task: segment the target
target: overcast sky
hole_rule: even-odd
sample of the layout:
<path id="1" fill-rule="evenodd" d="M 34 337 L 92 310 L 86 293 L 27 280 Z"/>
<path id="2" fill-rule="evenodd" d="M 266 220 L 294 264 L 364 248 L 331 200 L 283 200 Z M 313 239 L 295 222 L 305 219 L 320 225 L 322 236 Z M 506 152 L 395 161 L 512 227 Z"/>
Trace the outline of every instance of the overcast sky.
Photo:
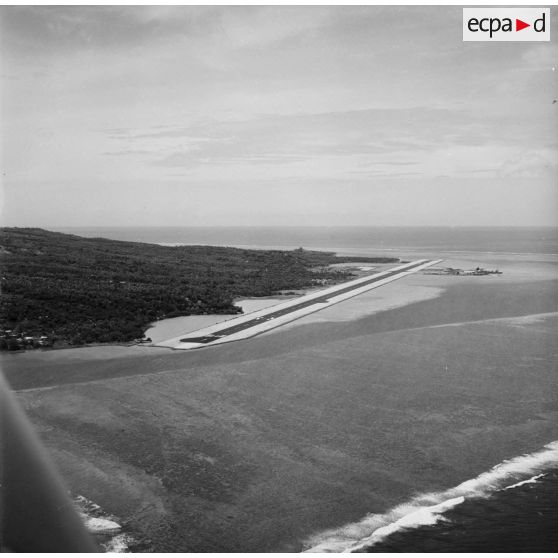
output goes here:
<path id="1" fill-rule="evenodd" d="M 3 197 L 3 224 L 17 226 L 268 225 L 558 225 L 558 102 L 558 49 L 555 43 L 462 43 L 462 9 L 457 7 L 63 7 L 0 7 L 1 61 L 1 158 Z M 558 37 L 555 13 L 551 37 Z"/>

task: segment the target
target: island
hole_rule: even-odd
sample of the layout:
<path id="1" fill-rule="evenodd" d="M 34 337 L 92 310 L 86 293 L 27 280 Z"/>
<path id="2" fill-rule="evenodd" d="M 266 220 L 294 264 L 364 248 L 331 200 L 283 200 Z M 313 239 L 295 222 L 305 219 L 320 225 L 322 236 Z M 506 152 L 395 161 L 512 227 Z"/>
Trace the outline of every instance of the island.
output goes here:
<path id="1" fill-rule="evenodd" d="M 294 250 L 263 250 L 208 246 L 170 246 L 96 238 L 87 238 L 35 228 L 1 228 L 0 233 L 0 259 L 2 268 L 0 310 L 0 350 L 19 350 L 24 348 L 76 346 L 95 343 L 122 343 L 141 339 L 151 323 L 161 319 L 180 316 L 206 314 L 235 314 L 243 311 L 233 303 L 235 298 L 273 296 L 289 291 L 340 283 L 354 276 L 353 270 L 333 265 L 351 262 L 366 263 L 397 263 L 400 259 L 385 257 L 343 257 L 331 252 L 307 250 L 301 247 Z"/>

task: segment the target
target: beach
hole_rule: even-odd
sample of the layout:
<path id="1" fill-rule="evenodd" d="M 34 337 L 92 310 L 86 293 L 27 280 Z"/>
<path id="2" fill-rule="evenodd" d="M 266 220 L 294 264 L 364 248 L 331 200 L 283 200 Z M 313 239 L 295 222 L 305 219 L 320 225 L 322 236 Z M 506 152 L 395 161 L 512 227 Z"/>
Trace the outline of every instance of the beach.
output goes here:
<path id="1" fill-rule="evenodd" d="M 558 439 L 558 396 L 556 385 L 558 326 L 558 268 L 552 256 L 476 256 L 444 261 L 444 265 L 498 263 L 503 276 L 453 277 L 416 274 L 341 303 L 254 338 L 201 350 L 181 352 L 151 347 L 99 347 L 2 356 L 2 368 L 73 493 L 83 495 L 120 520 L 130 534 L 151 550 L 199 552 L 299 551 L 311 548 L 323 532 L 362 520 L 369 513 L 383 513 L 420 493 L 445 490 L 475 477 L 504 460 L 537 450 Z"/>

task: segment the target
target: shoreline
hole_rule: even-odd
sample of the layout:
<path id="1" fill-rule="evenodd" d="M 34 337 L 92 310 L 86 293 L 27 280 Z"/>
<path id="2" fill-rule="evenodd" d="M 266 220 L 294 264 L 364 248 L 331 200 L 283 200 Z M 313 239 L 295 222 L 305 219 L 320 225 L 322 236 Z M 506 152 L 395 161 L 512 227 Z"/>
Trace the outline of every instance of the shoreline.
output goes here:
<path id="1" fill-rule="evenodd" d="M 420 285 L 427 290 L 436 289 L 436 296 L 429 296 L 419 300 L 410 300 L 402 305 L 392 304 L 386 300 L 382 301 L 377 312 L 363 306 L 358 313 L 347 312 L 348 316 L 330 316 L 330 308 L 310 315 L 254 338 L 252 342 L 265 339 L 272 343 L 275 336 L 286 334 L 290 336 L 292 332 L 300 329 L 305 333 L 315 330 L 317 336 L 326 335 L 324 342 L 330 338 L 329 331 L 335 331 L 339 326 L 348 327 L 348 331 L 358 330 L 365 324 L 372 324 L 370 332 L 379 333 L 383 331 L 402 330 L 400 324 L 402 320 L 409 323 L 411 328 L 429 327 L 437 323 L 444 324 L 443 317 L 451 307 L 446 304 L 454 297 L 453 293 L 466 292 L 469 299 L 474 303 L 473 297 L 478 288 L 480 293 L 489 289 L 483 298 L 490 307 L 494 308 L 494 297 L 509 292 L 513 300 L 526 302 L 508 308 L 503 312 L 492 313 L 485 319 L 508 318 L 547 312 L 544 301 L 557 292 L 558 278 L 533 281 L 502 282 L 491 277 L 470 278 L 413 275 L 406 279 L 410 291 Z M 129 358 L 144 360 L 148 363 L 157 355 L 170 356 L 174 351 L 161 347 L 152 347 L 137 345 L 125 346 L 108 344 L 93 347 L 85 346 L 56 350 L 21 351 L 18 355 L 8 352 L 0 352 L 0 363 L 8 380 L 12 375 L 17 384 L 38 381 L 40 386 L 45 384 L 38 370 L 44 365 L 59 361 L 60 372 L 56 371 L 54 375 L 61 378 L 73 375 L 78 379 L 83 375 L 66 369 L 65 363 L 77 362 L 81 364 L 103 362 L 109 363 L 114 358 L 119 363 Z M 216 347 L 209 351 L 194 352 L 181 357 L 185 362 L 196 361 L 220 361 L 223 347 Z M 458 306 L 451 310 L 454 315 L 467 310 L 469 315 L 466 321 L 483 320 L 484 303 L 462 308 Z M 331 308 L 333 313 L 352 303 L 356 304 L 370 293 L 357 296 Z M 234 354 L 244 359 L 245 342 L 240 342 Z M 395 282 L 382 288 L 385 295 L 398 286 Z M 425 313 L 416 311 L 426 304 L 431 305 L 432 311 Z M 15 374 L 24 365 L 27 371 L 18 378 Z M 88 369 L 85 376 L 95 378 L 96 372 Z M 107 377 L 103 368 L 98 375 L 100 380 Z M 537 296 L 544 292 L 544 300 L 537 304 Z M 299 346 L 296 335 L 292 341 Z M 526 292 L 522 297 L 519 290 Z M 532 307 L 524 310 L 523 305 Z M 450 322 L 459 321 L 452 318 Z M 385 327 L 386 323 L 393 324 Z M 227 345 L 233 347 L 235 343 Z"/>
<path id="2" fill-rule="evenodd" d="M 168 338 L 188 333 L 205 326 L 209 326 L 239 317 L 239 314 L 189 314 L 182 316 L 176 316 L 154 321 L 145 330 L 144 337 L 153 337 L 153 342 L 144 344 L 132 341 L 128 342 L 85 343 L 81 345 L 74 345 L 66 344 L 37 350 L 43 352 L 47 351 L 101 347 L 130 347 L 139 346 L 152 347 L 159 341 L 163 341 Z M 323 288 L 322 286 L 309 286 L 308 288 L 289 290 L 270 296 L 237 297 L 233 299 L 233 305 L 242 307 L 244 315 L 299 297 L 311 294 Z M 328 264 L 327 269 L 346 269 L 352 271 L 356 279 L 367 274 L 363 271 L 388 267 L 392 264 L 377 264 L 373 267 L 365 268 L 362 263 L 347 263 Z M 24 354 L 29 351 L 36 351 L 36 348 L 32 349 L 24 348 L 23 350 L 13 351 L 3 351 L 7 354 Z M 167 330 L 167 324 L 171 325 L 172 334 L 165 334 L 159 333 L 158 329 Z M 173 322 L 184 325 L 174 326 Z"/>
<path id="3" fill-rule="evenodd" d="M 163 346 L 185 350 L 209 346 L 252 338 L 262 333 L 275 329 L 300 318 L 319 311 L 389 283 L 406 277 L 439 262 L 435 260 L 418 260 L 370 275 L 364 275 L 358 278 L 321 289 L 313 293 L 285 301 L 212 326 L 196 330 L 184 338 L 183 334 L 178 337 L 166 340 L 157 344 Z"/>
<path id="4" fill-rule="evenodd" d="M 460 267 L 475 266 L 479 264 L 496 266 L 514 261 L 514 267 L 519 268 L 521 276 L 509 277 L 509 269 L 498 280 L 508 282 L 531 280 L 542 280 L 552 277 L 558 277 L 557 271 L 558 257 L 554 258 L 554 254 L 534 253 L 516 253 L 523 257 L 510 259 L 511 253 L 455 251 L 443 251 L 440 256 L 448 256 L 442 261 L 443 266 Z M 241 316 L 266 307 L 258 304 L 261 300 L 264 304 L 269 300 L 277 301 L 278 304 L 295 296 L 304 296 L 322 288 L 320 285 L 296 291 L 296 295 L 280 294 L 271 296 L 234 298 L 233 302 L 235 306 L 240 301 L 253 301 L 257 304 L 244 314 L 192 314 L 159 320 L 151 323 L 144 331 L 144 336 L 150 337 L 149 333 L 161 323 L 169 323 L 173 320 L 184 320 L 185 328 L 172 329 L 171 335 L 166 335 L 167 338 L 186 334 L 197 329 Z M 387 249 L 370 248 L 365 250 L 361 248 L 343 251 L 329 247 L 309 247 L 310 251 L 334 252 L 338 257 L 370 257 L 377 252 L 386 251 L 401 253 L 400 262 L 407 257 L 426 256 L 429 252 L 422 249 L 414 249 L 411 254 L 405 254 L 402 247 Z M 392 264 L 364 264 L 360 261 L 329 264 L 327 269 L 349 269 L 359 277 L 383 269 Z M 126 342 L 87 343 L 80 345 L 64 345 L 39 350 L 43 352 L 54 350 L 63 350 L 100 347 L 127 347 L 142 346 L 140 342 Z M 379 310 L 370 313 L 400 306 L 422 298 L 417 296 L 406 302 L 387 305 L 380 304 Z M 26 349 L 15 351 L 2 351 L 0 354 L 24 354 L 38 349 Z M 523 263 L 524 256 L 539 256 L 535 261 L 528 260 Z M 273 248 L 263 246 L 253 246 L 252 248 L 265 251 Z M 314 322 L 327 321 L 320 316 L 314 316 Z M 437 295 L 424 293 L 424 299 Z M 460 254 L 465 259 L 455 259 L 455 254 Z M 288 323 L 280 327 L 292 327 L 293 324 Z M 142 344 L 151 348 L 157 341 L 150 344 Z M 533 274 L 533 266 L 540 268 Z M 311 323 L 303 318 L 301 323 Z M 546 276 L 541 270 L 547 268 Z M 166 340 L 163 335 L 159 341 Z M 450 279 L 455 282 L 457 276 Z M 293 247 L 282 247 L 288 249 Z"/>
<path id="5" fill-rule="evenodd" d="M 18 395 L 73 491 L 82 494 L 127 523 L 135 538 L 150 537 L 156 551 L 212 552 L 299 551 L 310 535 L 360 520 L 368 513 L 381 513 L 408 500 L 412 493 L 446 489 L 472 478 L 505 459 L 533 451 L 557 439 L 558 407 L 552 407 L 555 379 L 548 369 L 557 365 L 549 349 L 558 345 L 558 281 L 545 276 L 526 280 L 520 266 L 503 281 L 493 277 L 463 278 L 412 275 L 401 288 L 443 289 L 435 297 L 371 314 L 350 315 L 355 310 L 367 312 L 376 301 L 354 297 L 355 305 L 342 320 L 292 324 L 268 334 L 198 352 L 145 351 L 135 348 L 65 351 L 12 360 L 6 374 L 19 390 Z M 148 510 L 142 517 L 133 517 L 139 506 Z M 344 303 L 335 307 L 340 319 Z"/>
<path id="6" fill-rule="evenodd" d="M 231 495 L 235 516 L 249 513 L 253 521 L 263 513 L 285 524 L 283 528 L 257 527 L 262 533 L 256 546 L 243 546 L 231 531 L 215 550 L 226 551 L 300 550 L 289 544 L 305 540 L 313 533 L 361 519 L 367 513 L 379 513 L 407 500 L 413 492 L 448 488 L 481 473 L 502 460 L 530 451 L 556 439 L 556 411 L 544 420 L 532 421 L 529 417 L 542 416 L 532 389 L 516 388 L 519 397 L 531 399 L 530 405 L 515 403 L 513 415 L 509 414 L 509 401 L 503 397 L 498 383 L 487 392 L 498 398 L 485 400 L 463 390 L 445 394 L 448 373 L 453 384 L 471 376 L 472 370 L 453 369 L 466 361 L 456 356 L 447 370 L 427 371 L 421 363 L 412 364 L 417 355 L 415 347 L 417 339 L 443 339 L 466 354 L 472 341 L 500 332 L 503 340 L 515 332 L 511 345 L 524 335 L 508 318 L 497 322 L 440 326 L 436 330 L 426 327 L 373 334 L 374 351 L 356 337 L 334 342 L 320 350 L 320 361 L 298 380 L 300 363 L 310 366 L 306 356 L 316 350 L 295 350 L 295 358 L 281 358 L 281 393 L 298 392 L 299 380 L 311 381 L 316 393 L 305 395 L 304 404 L 291 409 L 290 398 L 277 398 L 267 391 L 270 380 L 278 381 L 270 361 L 243 362 L 231 362 L 225 366 L 206 365 L 196 370 L 189 369 L 188 377 L 179 371 L 61 386 L 46 390 L 19 393 L 36 424 L 50 427 L 42 432 L 69 479 L 91 499 L 125 520 L 130 515 L 130 494 L 127 489 L 117 489 L 113 482 L 95 482 L 88 471 L 93 464 L 117 479 L 123 474 L 137 482 L 144 478 L 141 463 L 125 457 L 137 443 L 142 455 L 154 434 L 169 427 L 176 428 L 180 424 L 169 420 L 179 409 L 196 434 L 186 439 L 176 435 L 168 442 L 175 448 L 184 444 L 179 462 L 200 471 L 202 484 L 190 484 L 187 476 L 179 480 L 191 489 L 203 491 L 210 486 L 214 468 L 222 473 L 235 462 L 250 467 L 258 463 L 258 475 L 238 478 L 239 486 L 256 479 L 273 463 L 272 475 L 255 491 L 271 501 L 283 500 L 272 486 L 278 481 L 286 496 L 292 497 L 300 481 L 317 499 L 303 516 L 301 537 L 277 538 L 290 522 L 263 511 L 260 499 L 254 492 L 243 505 L 243 497 Z M 112 429 L 113 418 L 105 435 L 105 427 L 88 432 L 100 405 L 104 416 L 116 415 L 130 440 L 121 439 L 119 448 L 112 448 L 112 442 L 102 440 Z M 234 403 L 233 424 L 226 407 L 239 396 L 228 390 L 212 402 L 215 395 L 211 387 L 217 379 L 234 385 L 259 401 L 255 409 Z M 133 410 L 146 405 L 154 396 L 158 402 L 148 430 L 128 412 L 117 411 L 116 402 L 122 401 Z M 248 417 L 264 421 L 274 434 L 273 449 L 256 443 Z M 141 501 L 159 502 L 166 510 L 173 481 L 164 490 L 155 486 L 145 476 L 146 487 Z M 354 364 L 379 351 L 384 356 L 375 366 L 377 376 L 369 388 L 367 376 Z M 411 384 L 397 382 L 397 391 L 390 389 L 392 370 L 390 363 L 397 353 L 399 364 L 409 368 L 409 373 L 400 370 L 397 375 L 412 378 Z M 439 394 L 435 404 L 439 417 L 423 406 L 423 390 L 433 382 Z M 221 520 L 205 516 L 210 525 L 187 526 L 176 517 L 170 521 L 208 537 Z M 158 550 L 171 550 L 166 544 L 178 544 L 181 551 L 193 551 L 197 548 L 180 546 L 180 538 L 166 532 L 156 537 Z M 353 354 L 350 360 L 342 356 L 344 374 L 341 386 L 334 378 L 340 355 Z M 195 418 L 200 411 L 212 417 L 208 430 Z M 501 422 L 496 432 L 489 427 L 493 419 L 483 416 L 489 409 Z M 327 414 L 319 413 L 322 397 L 333 406 Z M 68 405 L 80 412 L 67 422 Z M 269 416 L 266 407 L 272 404 L 275 399 L 276 414 Z M 500 355 L 492 354 L 486 364 L 494 366 Z M 209 550 L 208 543 L 199 541 L 197 550 Z M 310 505 L 304 496 L 294 509 Z M 336 401 L 346 390 L 352 404 L 347 408 L 345 396 Z M 255 534 L 254 528 L 248 529 L 247 545 Z M 304 459 L 291 461 L 297 452 L 303 452 Z M 205 444 L 203 432 L 215 432 Z M 413 464 L 403 457 L 409 450 L 413 456 Z M 197 513 L 206 514 L 202 511 L 213 500 L 212 496 Z M 349 422 L 340 428 L 337 417 Z M 532 350 L 541 346 L 533 337 Z M 295 419 L 305 416 L 308 426 Z M 324 370 L 324 358 L 333 365 Z M 404 425 L 412 430 L 402 437 Z M 462 455 L 470 455 L 466 464 L 462 462 Z M 406 410 L 403 416 L 398 409 L 402 404 Z M 421 392 L 416 393 L 416 384 L 423 386 Z M 262 541 L 276 541 L 269 547 Z M 543 370 L 536 359 L 532 364 Z M 536 336 L 540 323 L 532 331 Z M 96 401 L 94 411 L 89 400 Z M 230 442 L 221 436 L 233 436 Z M 285 484 L 296 483 L 289 490 Z M 557 321 L 554 315 L 551 330 Z M 524 356 L 530 353 L 519 348 Z M 64 411 L 58 408 L 62 400 Z"/>
<path id="7" fill-rule="evenodd" d="M 215 246 L 197 246 L 172 249 L 155 244 L 118 241 L 100 238 L 86 238 L 39 229 L 2 227 L 4 309 L 0 345 L 2 350 L 18 350 L 23 346 L 50 346 L 54 342 L 76 346 L 98 343 L 119 343 L 140 340 L 151 322 L 163 317 L 236 313 L 240 310 L 232 304 L 232 294 L 269 295 L 288 289 L 337 283 L 347 275 L 327 266 L 346 260 L 327 253 L 300 249 L 278 252 L 265 249 L 245 250 Z M 394 259 L 370 257 L 370 261 Z M 66 261 L 75 264 L 67 268 Z"/>
<path id="8" fill-rule="evenodd" d="M 533 453 L 523 454 L 497 464 L 487 471 L 481 473 L 476 477 L 465 481 L 454 487 L 449 487 L 442 491 L 416 495 L 411 499 L 381 514 L 368 515 L 358 522 L 312 535 L 306 542 L 304 552 L 314 553 L 321 552 L 363 552 L 385 542 L 394 534 L 404 536 L 423 527 L 446 521 L 445 513 L 465 503 L 481 500 L 490 500 L 500 492 L 535 483 L 558 466 L 558 441 L 552 441 Z"/>

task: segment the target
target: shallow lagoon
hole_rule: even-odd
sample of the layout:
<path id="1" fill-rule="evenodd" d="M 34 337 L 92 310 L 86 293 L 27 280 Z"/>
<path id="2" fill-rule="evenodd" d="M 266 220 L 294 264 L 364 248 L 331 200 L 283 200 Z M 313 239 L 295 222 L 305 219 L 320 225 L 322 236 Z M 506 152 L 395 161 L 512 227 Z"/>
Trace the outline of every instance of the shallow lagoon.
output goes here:
<path id="1" fill-rule="evenodd" d="M 195 315 L 170 318 L 154 322 L 150 328 L 146 331 L 145 336 L 151 338 L 154 343 L 156 343 L 184 334 L 219 323 L 238 316 L 237 314 L 212 314 L 208 315 Z M 252 298 L 235 301 L 235 305 L 241 307 L 245 314 L 284 302 L 287 298 Z"/>
<path id="2" fill-rule="evenodd" d="M 360 520 L 369 513 L 384 513 L 419 493 L 444 490 L 476 476 L 504 460 L 535 451 L 556 438 L 556 317 L 558 309 L 555 262 L 540 262 L 520 257 L 458 256 L 446 259 L 445 264 L 466 269 L 479 263 L 488 268 L 500 267 L 504 276 L 460 277 L 416 275 L 313 315 L 274 332 L 249 340 L 196 351 L 172 351 L 150 347 L 100 347 L 17 355 L 3 363 L 7 375 L 21 401 L 72 491 L 84 495 L 124 521 L 140 542 L 146 537 L 157 551 L 297 551 L 306 548 L 309 538 Z M 92 351 L 106 356 L 85 358 Z M 420 293 L 427 300 L 412 301 Z"/>

